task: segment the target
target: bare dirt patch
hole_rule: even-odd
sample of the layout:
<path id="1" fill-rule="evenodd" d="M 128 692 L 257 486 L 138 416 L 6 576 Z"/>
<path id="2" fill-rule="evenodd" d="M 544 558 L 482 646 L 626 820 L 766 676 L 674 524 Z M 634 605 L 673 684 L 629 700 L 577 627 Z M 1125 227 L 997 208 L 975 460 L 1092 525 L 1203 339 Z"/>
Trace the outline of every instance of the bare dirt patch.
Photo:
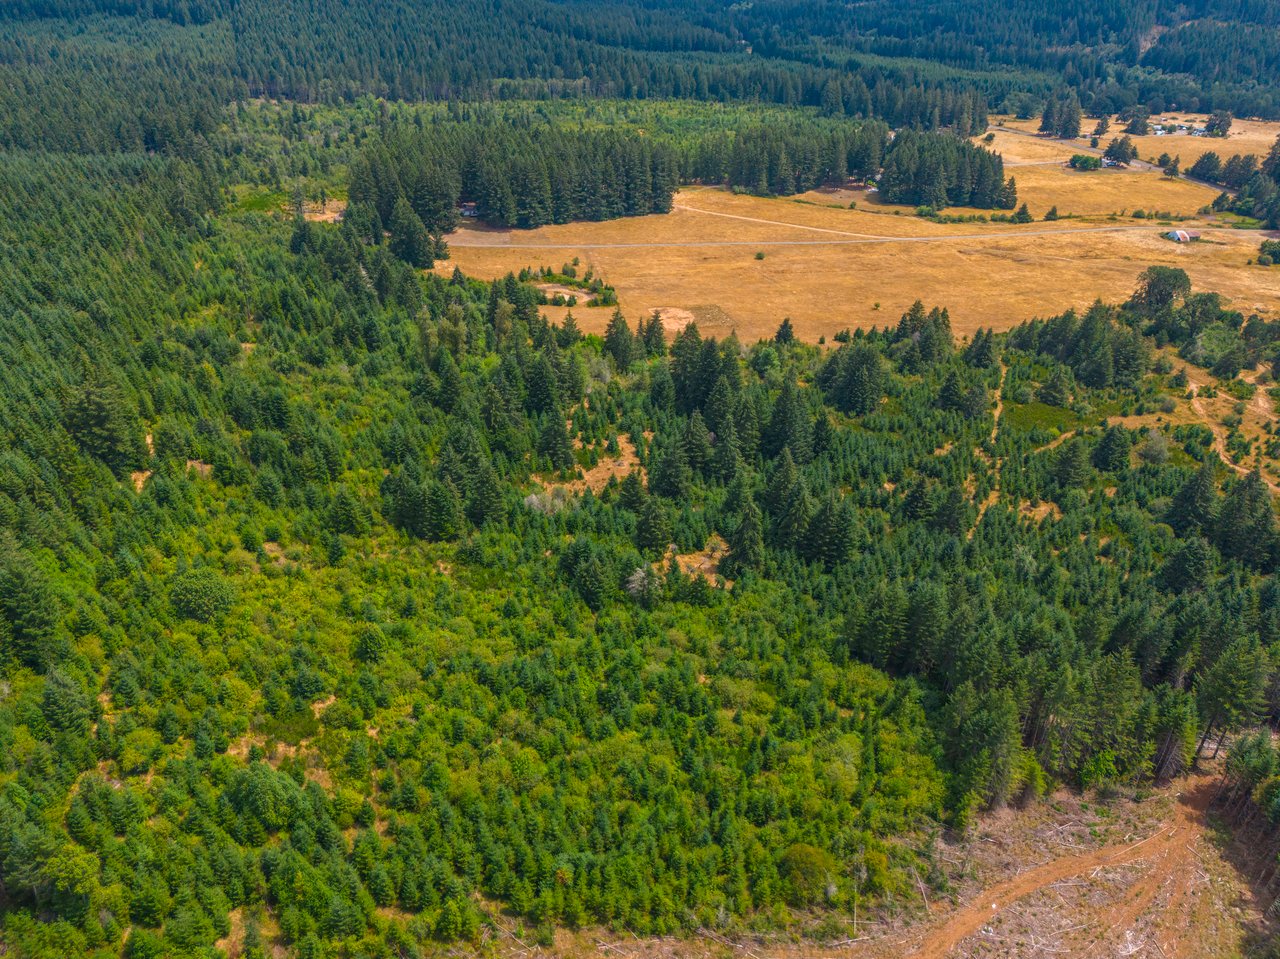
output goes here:
<path id="1" fill-rule="evenodd" d="M 535 286 L 549 298 L 562 297 L 567 301 L 572 298 L 578 301 L 573 305 L 589 305 L 593 299 L 593 295 L 586 291 L 562 284 L 548 283 L 542 283 Z"/>
<path id="2" fill-rule="evenodd" d="M 1042 501 L 1034 505 L 1024 500 L 1019 503 L 1018 511 L 1020 515 L 1037 523 L 1041 522 L 1051 516 L 1056 522 L 1062 518 L 1062 510 L 1055 504 L 1048 501 Z"/>

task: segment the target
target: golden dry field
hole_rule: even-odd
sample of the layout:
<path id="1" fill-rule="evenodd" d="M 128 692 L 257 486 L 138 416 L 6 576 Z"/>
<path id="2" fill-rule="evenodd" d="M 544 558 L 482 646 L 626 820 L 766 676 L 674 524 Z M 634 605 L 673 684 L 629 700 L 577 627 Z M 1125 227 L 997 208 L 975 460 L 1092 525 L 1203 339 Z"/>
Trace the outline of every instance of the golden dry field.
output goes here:
<path id="1" fill-rule="evenodd" d="M 672 214 L 593 223 L 579 223 L 522 231 L 466 226 L 448 237 L 452 258 L 436 267 L 489 279 L 526 267 L 559 266 L 576 258 L 617 289 L 621 309 L 632 318 L 660 309 L 673 329 L 695 318 L 704 333 L 721 336 L 733 331 L 748 341 L 772 333 L 785 315 L 791 317 L 799 335 L 813 341 L 847 327 L 891 324 L 916 298 L 950 308 L 954 330 L 963 336 L 980 327 L 1008 328 L 1026 319 L 1086 305 L 1098 298 L 1114 301 L 1126 298 L 1143 268 L 1155 264 L 1185 267 L 1197 289 L 1220 291 L 1245 312 L 1280 313 L 1280 273 L 1245 265 L 1257 252 L 1260 234 L 1197 221 L 1183 224 L 1202 231 L 1204 241 L 1180 246 L 1159 236 L 1169 226 L 1107 214 L 1139 207 L 1193 211 L 1211 200 L 1213 191 L 1190 183 L 1166 183 L 1158 173 L 1100 171 L 1092 177 L 1055 167 L 1027 167 L 1017 170 L 1023 198 L 1038 217 L 1056 203 L 1060 211 L 1092 214 L 1076 219 L 1022 225 L 982 223 L 939 224 L 868 200 L 865 194 L 837 191 L 770 200 L 701 187 L 680 191 Z M 584 330 L 602 332 L 611 309 L 575 307 L 574 313 Z M 547 308 L 548 315 L 559 319 L 565 308 Z"/>
<path id="2" fill-rule="evenodd" d="M 1131 138 L 1137 147 L 1142 160 L 1152 161 L 1165 151 L 1172 156 L 1180 156 L 1184 170 L 1206 152 L 1217 152 L 1223 160 L 1234 154 L 1252 154 L 1265 158 L 1280 133 L 1280 122 L 1234 119 L 1227 138 L 1194 137 L 1188 134 L 1152 135 Z M 1039 119 L 1020 120 L 1010 117 L 991 117 L 992 129 L 997 131 L 997 141 L 992 148 L 1004 153 L 1002 146 L 1014 136 L 1000 134 L 1000 123 L 1007 130 L 1018 130 L 1035 133 L 1038 129 Z M 1181 122 L 1202 127 L 1208 115 L 1173 111 L 1151 116 L 1152 123 Z M 1085 136 L 1074 142 L 1083 147 L 1088 147 L 1090 134 L 1096 121 L 1086 116 L 1081 127 Z M 1103 139 L 1103 146 L 1110 138 L 1122 135 L 1124 122 L 1112 116 L 1110 130 Z M 1011 155 L 1005 153 L 1007 163 Z"/>

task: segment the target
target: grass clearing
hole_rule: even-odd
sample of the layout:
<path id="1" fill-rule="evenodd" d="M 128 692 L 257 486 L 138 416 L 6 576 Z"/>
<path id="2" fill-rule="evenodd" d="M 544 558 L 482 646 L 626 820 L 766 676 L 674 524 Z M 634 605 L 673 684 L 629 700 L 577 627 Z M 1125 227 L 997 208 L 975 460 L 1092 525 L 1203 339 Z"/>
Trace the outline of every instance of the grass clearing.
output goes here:
<path id="1" fill-rule="evenodd" d="M 734 331 L 747 340 L 772 334 L 785 315 L 791 317 L 798 336 L 813 341 L 847 328 L 892 325 L 916 298 L 949 307 L 955 332 L 967 336 L 980 326 L 1007 329 L 1029 318 L 1057 314 L 1068 306 L 1085 307 L 1098 298 L 1117 302 L 1132 293 L 1139 272 L 1153 264 L 1184 267 L 1198 290 L 1218 290 L 1243 312 L 1280 313 L 1280 290 L 1267 270 L 1246 268 L 1245 262 L 1257 254 L 1258 234 L 1197 222 L 1205 242 L 1181 245 L 1164 240 L 1156 223 L 1098 216 L 1023 225 L 980 223 L 941 224 L 910 215 L 907 210 L 860 201 L 857 210 L 847 210 L 846 191 L 805 195 L 812 203 L 754 197 L 706 188 L 681 190 L 672 214 L 601 222 L 565 224 L 526 231 L 497 230 L 469 224 L 450 236 L 451 259 L 435 267 L 447 275 L 458 265 L 465 273 L 489 280 L 526 267 L 552 266 L 577 258 L 617 290 L 620 306 L 632 320 L 658 309 L 676 325 L 692 317 L 705 334 L 722 336 Z M 612 309 L 576 307 L 573 313 L 584 330 L 602 333 Z M 1163 189 L 1159 174 L 1145 173 L 1151 190 Z M 1029 185 L 1028 203 L 1048 208 Z M 1064 213 L 1073 205 L 1065 199 L 1057 204 Z M 546 309 L 557 320 L 565 309 Z M 1079 180 L 1083 185 L 1121 181 Z"/>

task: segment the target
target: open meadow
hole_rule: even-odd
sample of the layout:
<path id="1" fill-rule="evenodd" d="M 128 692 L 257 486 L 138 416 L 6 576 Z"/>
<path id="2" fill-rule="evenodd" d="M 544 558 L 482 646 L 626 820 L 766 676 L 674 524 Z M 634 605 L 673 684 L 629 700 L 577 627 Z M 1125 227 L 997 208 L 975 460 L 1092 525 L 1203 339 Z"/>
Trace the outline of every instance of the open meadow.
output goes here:
<path id="1" fill-rule="evenodd" d="M 1257 253 L 1260 235 L 1194 219 L 1181 224 L 1202 231 L 1202 242 L 1180 246 L 1160 236 L 1170 225 L 1113 215 L 1143 207 L 1190 215 L 1213 198 L 1213 190 L 1187 182 L 1166 182 L 1156 173 L 1100 171 L 1092 176 L 1049 166 L 1017 169 L 1022 197 L 1038 218 L 1052 205 L 1081 217 L 1022 225 L 976 222 L 943 224 L 914 216 L 909 210 L 870 203 L 866 194 L 843 191 L 774 200 L 697 187 L 680 191 L 671 214 L 516 231 L 466 226 L 448 237 L 452 257 L 435 268 L 489 278 L 527 267 L 560 266 L 575 259 L 616 288 L 621 308 L 633 318 L 658 309 L 673 328 L 695 318 L 705 333 L 720 336 L 734 330 L 748 340 L 773 333 L 782 317 L 790 316 L 799 335 L 813 341 L 846 328 L 890 324 L 917 298 L 949 308 L 956 333 L 967 335 L 979 327 L 1008 328 L 1026 319 L 1101 299 L 1117 301 L 1130 295 L 1139 272 L 1153 264 L 1186 268 L 1197 289 L 1220 291 L 1242 312 L 1280 313 L 1278 273 L 1245 265 Z M 612 309 L 577 307 L 573 312 L 584 330 L 602 332 Z"/>

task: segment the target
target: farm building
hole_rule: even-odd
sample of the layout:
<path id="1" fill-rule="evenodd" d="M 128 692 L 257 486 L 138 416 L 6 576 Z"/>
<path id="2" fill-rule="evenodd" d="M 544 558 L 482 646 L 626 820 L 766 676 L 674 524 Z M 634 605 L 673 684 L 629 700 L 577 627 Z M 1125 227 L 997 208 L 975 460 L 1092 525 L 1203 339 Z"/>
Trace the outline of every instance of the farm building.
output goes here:
<path id="1" fill-rule="evenodd" d="M 1179 243 L 1189 243 L 1200 239 L 1200 233 L 1178 229 L 1170 231 L 1165 234 L 1165 237 Z"/>

